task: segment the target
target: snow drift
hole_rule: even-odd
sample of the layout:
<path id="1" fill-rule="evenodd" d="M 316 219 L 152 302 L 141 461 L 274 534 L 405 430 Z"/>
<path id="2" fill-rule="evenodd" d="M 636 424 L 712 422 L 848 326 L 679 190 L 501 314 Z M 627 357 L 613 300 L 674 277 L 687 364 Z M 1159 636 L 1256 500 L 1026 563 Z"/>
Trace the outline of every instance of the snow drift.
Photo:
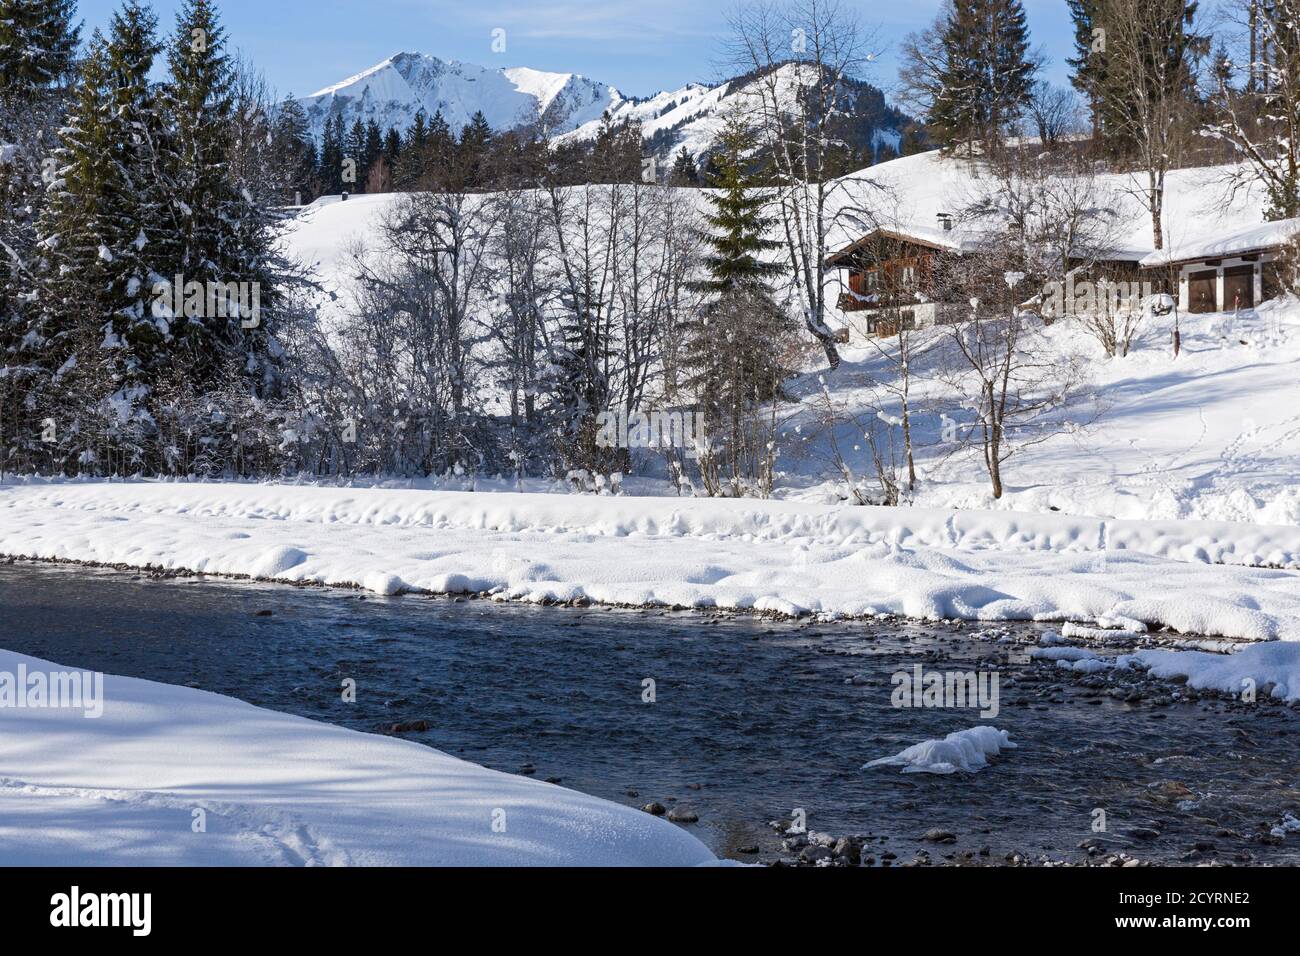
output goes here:
<path id="1" fill-rule="evenodd" d="M 1294 570 L 1252 566 L 1255 560 L 1295 567 L 1297 529 L 1237 526 L 1209 529 L 1183 523 L 1115 522 L 1104 540 L 1096 521 L 1056 515 L 840 507 L 790 502 L 473 493 L 236 484 L 88 483 L 0 485 L 0 554 L 255 577 L 287 582 L 361 586 L 377 592 L 487 592 L 500 599 L 731 609 L 852 616 L 898 614 L 925 619 L 1123 621 L 1210 636 L 1300 640 L 1300 576 Z"/>
<path id="2" fill-rule="evenodd" d="M 640 811 L 524 777 L 487 770 L 416 743 L 369 734 L 269 711 L 213 693 L 108 675 L 103 717 L 91 721 L 73 709 L 0 709 L 0 857 L 9 865 L 405 865 L 698 865 L 715 861 L 705 846 L 686 831 Z M 61 670 L 60 665 L 0 650 L 0 672 Z"/>

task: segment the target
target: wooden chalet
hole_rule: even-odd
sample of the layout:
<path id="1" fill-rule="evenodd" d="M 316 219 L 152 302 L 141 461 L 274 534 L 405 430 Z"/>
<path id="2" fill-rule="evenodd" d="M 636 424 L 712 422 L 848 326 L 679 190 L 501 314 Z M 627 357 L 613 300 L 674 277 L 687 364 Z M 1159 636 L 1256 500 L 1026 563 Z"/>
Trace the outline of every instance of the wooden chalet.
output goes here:
<path id="1" fill-rule="evenodd" d="M 845 273 L 837 306 L 842 313 L 859 313 L 865 321 L 865 333 L 873 335 L 894 335 L 901 328 L 932 326 L 939 320 L 935 277 L 943 258 L 962 255 L 965 239 L 953 229 L 951 219 L 941 216 L 939 229 L 879 227 L 828 257 L 826 265 Z"/>

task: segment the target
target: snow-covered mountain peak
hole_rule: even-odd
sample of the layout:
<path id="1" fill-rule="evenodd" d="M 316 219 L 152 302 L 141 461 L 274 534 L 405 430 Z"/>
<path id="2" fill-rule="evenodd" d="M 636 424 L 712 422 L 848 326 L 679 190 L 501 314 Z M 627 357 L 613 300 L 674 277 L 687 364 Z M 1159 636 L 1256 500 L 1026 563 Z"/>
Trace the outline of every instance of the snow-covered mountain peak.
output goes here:
<path id="1" fill-rule="evenodd" d="M 440 111 L 454 130 L 468 123 L 476 113 L 481 111 L 494 129 L 503 130 L 526 124 L 544 115 L 550 128 L 565 132 L 596 119 L 622 101 L 621 94 L 607 85 L 573 73 L 552 73 L 525 68 L 497 69 L 456 61 L 449 61 L 416 52 L 401 52 L 339 83 L 327 87 L 301 100 L 317 137 L 330 114 L 340 114 L 349 127 L 356 119 L 376 121 L 382 128 L 408 129 L 419 111 L 430 117 Z"/>
<path id="2" fill-rule="evenodd" d="M 606 112 L 617 122 L 639 122 L 653 154 L 665 160 L 684 147 L 697 161 L 710 151 L 725 114 L 736 106 L 753 108 L 757 78 L 729 80 L 714 86 L 692 83 L 642 99 L 625 97 L 617 87 L 572 72 L 548 72 L 525 67 L 497 68 L 446 60 L 416 52 L 401 52 L 370 68 L 301 100 L 318 140 L 330 115 L 341 114 L 345 125 L 373 120 L 384 130 L 393 127 L 405 132 L 422 111 L 427 120 L 439 112 L 456 132 L 481 111 L 494 130 L 509 130 L 540 120 L 550 134 L 562 139 L 594 139 Z M 888 107 L 880 90 L 861 84 L 869 93 L 859 110 L 861 142 L 896 146 L 904 117 Z M 802 68 L 786 63 L 775 72 L 777 96 L 794 100 L 807 81 Z"/>

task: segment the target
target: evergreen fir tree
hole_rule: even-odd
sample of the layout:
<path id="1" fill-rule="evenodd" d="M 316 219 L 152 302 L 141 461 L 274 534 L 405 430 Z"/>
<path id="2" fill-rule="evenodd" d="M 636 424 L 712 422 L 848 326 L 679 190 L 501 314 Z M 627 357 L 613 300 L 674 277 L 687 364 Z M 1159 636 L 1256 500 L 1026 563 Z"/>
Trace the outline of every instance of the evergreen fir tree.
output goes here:
<path id="1" fill-rule="evenodd" d="M 365 130 L 364 145 L 362 153 L 362 168 L 368 177 L 372 169 L 382 156 L 384 148 L 382 132 L 377 122 L 372 119 L 366 125 Z"/>
<path id="2" fill-rule="evenodd" d="M 351 181 L 345 180 L 343 184 L 344 191 L 355 193 L 364 192 L 365 180 L 368 169 L 366 161 L 366 137 L 364 124 L 358 117 L 353 123 L 347 135 L 345 149 L 345 160 L 351 160 L 348 169 L 352 177 Z"/>
<path id="3" fill-rule="evenodd" d="M 169 360 L 164 351 L 169 324 L 153 316 L 153 286 L 174 264 L 175 250 L 166 231 L 168 201 L 165 194 L 171 187 L 166 129 L 149 75 L 161 46 L 156 35 L 157 17 L 135 0 L 128 0 L 113 20 L 108 52 L 108 66 L 114 106 L 111 122 L 115 142 L 113 152 L 114 171 L 108 190 L 103 238 L 109 259 L 111 310 L 104 328 L 103 349 L 111 398 L 121 426 L 130 426 L 131 457 L 139 461 L 152 419 L 146 405 L 159 364 Z"/>
<path id="4" fill-rule="evenodd" d="M 493 139 L 493 132 L 483 113 L 478 110 L 464 128 L 458 144 L 457 155 L 458 185 L 462 188 L 480 188 L 486 185 L 486 168 Z"/>
<path id="5" fill-rule="evenodd" d="M 27 93 L 50 86 L 70 76 L 79 41 L 80 26 L 72 23 L 77 0 L 0 0 L 0 91 Z"/>
<path id="6" fill-rule="evenodd" d="M 749 157 L 756 144 L 753 132 L 739 115 L 731 115 L 727 120 L 717 139 L 717 151 L 712 155 L 717 171 L 707 184 L 714 190 L 706 196 L 710 209 L 703 218 L 711 229 L 702 236 L 707 249 L 702 261 L 710 276 L 698 284 L 698 289 L 716 298 L 741 285 L 761 286 L 767 279 L 780 273 L 781 265 L 763 259 L 762 254 L 779 248 L 780 244 L 764 235 L 774 221 L 764 214 L 765 201 L 758 191 L 756 177 L 748 168 Z"/>
<path id="7" fill-rule="evenodd" d="M 457 141 L 440 109 L 435 114 L 428 125 L 427 133 L 420 155 L 421 168 L 426 174 L 430 172 L 437 176 L 449 177 L 456 162 Z"/>
<path id="8" fill-rule="evenodd" d="M 394 174 L 394 182 L 398 189 L 408 191 L 417 189 L 424 178 L 427 158 L 426 151 L 429 140 L 429 126 L 423 111 L 419 111 L 405 136 L 401 149 L 401 156 Z M 435 118 L 441 119 L 440 111 Z"/>
<path id="9" fill-rule="evenodd" d="M 1101 28 L 1099 17 L 1103 0 L 1066 0 L 1074 27 L 1074 44 L 1075 56 L 1066 60 L 1071 69 L 1071 83 L 1086 99 L 1089 105 L 1094 140 L 1101 136 L 1102 97 L 1106 81 L 1104 45 L 1093 32 Z"/>
<path id="10" fill-rule="evenodd" d="M 327 117 L 323 130 L 320 152 L 320 175 L 322 188 L 326 194 L 337 195 L 343 191 L 342 171 L 345 151 L 342 127 L 343 123 L 341 115 L 335 113 Z"/>
<path id="11" fill-rule="evenodd" d="M 45 205 L 48 181 L 53 178 L 51 151 L 58 145 L 57 133 L 72 95 L 64 83 L 72 72 L 80 28 L 72 22 L 75 4 L 70 0 L 0 0 L 0 475 L 11 465 L 33 467 L 46 447 L 39 442 L 38 419 L 26 401 L 34 395 L 28 387 L 39 377 L 48 381 L 47 357 L 27 334 L 39 323 L 39 304 L 36 300 L 38 227 Z"/>
<path id="12" fill-rule="evenodd" d="M 300 102 L 290 95 L 281 104 L 275 116 L 272 135 L 272 153 L 277 163 L 284 170 L 285 192 L 279 201 L 287 205 L 299 197 L 305 203 L 314 198 L 313 181 L 315 177 L 317 161 L 315 147 L 311 137 L 309 121 Z"/>
<path id="13" fill-rule="evenodd" d="M 790 371 L 781 364 L 780 346 L 794 335 L 795 324 L 773 298 L 767 281 L 781 272 L 781 265 L 763 258 L 781 245 L 765 236 L 775 221 L 763 213 L 765 202 L 758 189 L 759 176 L 749 168 L 755 145 L 754 135 L 742 115 L 734 113 L 726 118 L 712 161 L 718 172 L 709 180 L 708 211 L 703 218 L 709 227 L 702 237 L 706 250 L 702 261 L 709 276 L 694 285 L 707 299 L 696 318 L 685 323 L 684 384 L 696 394 L 705 419 L 709 450 L 702 459 L 703 467 L 718 470 L 736 488 L 753 476 L 753 452 L 757 434 L 752 413 L 759 404 L 780 399 L 782 381 Z"/>
<path id="14" fill-rule="evenodd" d="M 699 173 L 693 158 L 684 145 L 676 156 L 670 179 L 671 184 L 678 186 L 691 187 L 699 185 Z"/>
<path id="15" fill-rule="evenodd" d="M 280 386 L 278 356 L 281 348 L 274 342 L 272 324 L 283 274 L 274 250 L 274 224 L 269 211 L 255 204 L 248 186 L 234 179 L 225 158 L 232 133 L 231 69 L 225 50 L 225 35 L 211 0 L 184 0 L 169 47 L 170 79 L 168 89 L 175 142 L 176 167 L 173 188 L 179 272 L 187 282 L 216 283 L 218 289 L 240 288 L 260 295 L 260 315 L 241 313 L 225 292 L 217 294 L 217 307 L 225 299 L 227 315 L 175 316 L 173 333 L 182 345 L 175 368 L 186 386 L 202 392 L 232 385 L 230 376 L 239 376 L 255 398 L 274 395 Z"/>
<path id="16" fill-rule="evenodd" d="M 38 226 L 38 258 L 32 267 L 37 280 L 27 326 L 16 353 L 8 359 L 24 370 L 21 380 L 25 415 L 13 442 L 30 453 L 32 461 L 60 472 L 93 461 L 96 438 L 91 411 L 107 397 L 96 377 L 101 350 L 100 326 L 115 312 L 113 258 L 108 243 L 112 232 L 110 206 L 115 192 L 119 192 L 120 135 L 113 122 L 114 94 L 110 70 L 108 42 L 98 30 L 92 36 L 82 60 L 74 98 L 54 155 L 57 167 Z M 53 427 L 55 442 L 45 442 L 39 435 L 47 424 Z"/>
<path id="17" fill-rule="evenodd" d="M 1030 101 L 1037 64 L 1029 55 L 1027 22 L 1021 0 L 953 0 L 950 13 L 944 24 L 941 40 L 945 58 L 940 87 L 926 121 L 935 137 L 949 149 L 961 143 L 983 143 L 987 149 L 998 145 L 1006 127 L 1021 115 Z"/>
<path id="18" fill-rule="evenodd" d="M 390 127 L 384 138 L 383 154 L 391 169 L 395 169 L 402 150 L 402 142 L 401 135 L 396 128 Z"/>

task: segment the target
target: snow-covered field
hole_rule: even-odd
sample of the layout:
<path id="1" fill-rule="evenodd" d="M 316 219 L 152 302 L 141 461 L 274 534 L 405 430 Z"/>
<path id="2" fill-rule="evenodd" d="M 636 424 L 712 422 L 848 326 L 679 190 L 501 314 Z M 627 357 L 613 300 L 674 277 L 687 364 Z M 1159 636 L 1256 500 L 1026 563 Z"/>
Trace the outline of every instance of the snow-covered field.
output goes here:
<path id="1" fill-rule="evenodd" d="M 0 708 L 0 861 L 5 865 L 229 865 L 597 865 L 699 865 L 715 861 L 706 847 L 685 830 L 646 813 L 529 778 L 488 770 L 418 744 L 276 713 L 212 693 L 109 675 L 103 681 L 103 715 L 92 719 L 76 708 Z M 0 675 L 67 670 L 64 666 L 0 650 Z"/>
<path id="2" fill-rule="evenodd" d="M 1300 522 L 1300 303 L 1274 301 L 1241 315 L 1182 315 L 1182 353 L 1174 360 L 1168 321 L 1149 326 L 1128 358 L 1107 359 L 1077 325 L 1064 321 L 1044 331 L 1045 346 L 1060 356 L 1081 355 L 1089 362 L 1093 400 L 1075 412 L 1079 426 L 1017 451 L 1005 466 L 1006 493 L 994 502 L 976 449 L 956 450 L 941 439 L 943 416 L 960 417 L 960 402 L 935 382 L 918 376 L 913 398 L 920 486 L 914 503 L 937 507 L 1047 511 L 1120 519 L 1199 520 L 1286 525 Z M 874 382 L 886 376 L 888 360 L 873 349 L 847 351 L 845 364 L 836 373 L 821 373 L 837 404 L 851 411 L 865 402 Z M 787 497 L 822 499 L 836 494 L 835 485 L 813 475 L 813 465 L 824 460 L 813 447 L 802 463 L 794 446 L 787 457 Z M 795 421 L 813 419 L 821 402 L 819 381 L 797 386 L 804 405 Z"/>

